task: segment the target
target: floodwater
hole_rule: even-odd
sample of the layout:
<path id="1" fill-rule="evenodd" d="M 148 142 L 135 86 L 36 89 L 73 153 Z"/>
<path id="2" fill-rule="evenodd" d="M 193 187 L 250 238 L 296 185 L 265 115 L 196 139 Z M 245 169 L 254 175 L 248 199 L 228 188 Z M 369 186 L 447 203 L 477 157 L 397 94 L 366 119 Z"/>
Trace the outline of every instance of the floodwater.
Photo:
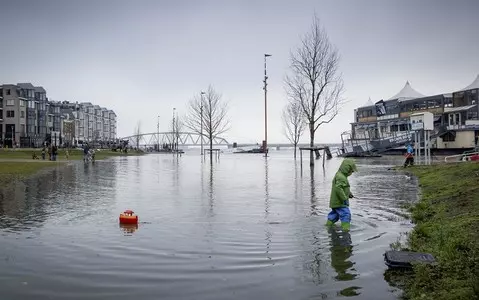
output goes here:
<path id="1" fill-rule="evenodd" d="M 357 159 L 359 171 L 349 179 L 356 198 L 351 201 L 352 227 L 350 234 L 342 233 L 339 228 L 328 230 L 325 226 L 331 181 L 342 159 L 335 158 L 326 162 L 324 170 L 319 160 L 313 171 L 305 161 L 302 170 L 289 151 L 276 151 L 266 160 L 259 154 L 223 154 L 218 161 L 202 163 L 198 154 L 188 153 L 179 158 L 165 154 L 152 154 L 140 157 L 121 157 L 88 165 L 81 162 L 45 173 L 0 193 L 0 288 L 2 300 L 27 299 L 183 299 L 335 299 L 350 295 L 354 299 L 397 299 L 398 293 L 385 282 L 383 254 L 402 232 L 408 231 L 411 227 L 401 208 L 402 204 L 417 200 L 416 181 L 387 168 L 399 161 Z M 120 227 L 117 216 L 126 209 L 132 209 L 141 217 L 138 227 Z"/>

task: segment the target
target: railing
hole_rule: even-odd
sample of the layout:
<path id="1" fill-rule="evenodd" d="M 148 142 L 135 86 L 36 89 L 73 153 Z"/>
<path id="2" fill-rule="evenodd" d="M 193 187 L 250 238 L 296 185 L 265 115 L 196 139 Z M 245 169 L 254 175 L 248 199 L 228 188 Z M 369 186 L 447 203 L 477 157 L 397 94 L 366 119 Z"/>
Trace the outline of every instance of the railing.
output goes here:
<path id="1" fill-rule="evenodd" d="M 471 151 L 467 151 L 462 154 L 460 154 L 448 156 L 445 157 L 445 161 L 446 163 L 453 162 L 464 161 L 468 161 L 468 159 L 469 157 L 479 155 L 479 151 L 478 150 L 475 150 Z M 459 160 L 456 160 L 452 161 L 449 159 L 453 159 L 454 158 L 459 158 Z"/>
<path id="2" fill-rule="evenodd" d="M 479 127 L 479 125 L 475 124 L 469 124 L 467 125 L 448 125 L 447 128 L 449 130 L 456 130 L 463 129 L 468 130 L 466 129 L 473 130 L 477 130 Z"/>

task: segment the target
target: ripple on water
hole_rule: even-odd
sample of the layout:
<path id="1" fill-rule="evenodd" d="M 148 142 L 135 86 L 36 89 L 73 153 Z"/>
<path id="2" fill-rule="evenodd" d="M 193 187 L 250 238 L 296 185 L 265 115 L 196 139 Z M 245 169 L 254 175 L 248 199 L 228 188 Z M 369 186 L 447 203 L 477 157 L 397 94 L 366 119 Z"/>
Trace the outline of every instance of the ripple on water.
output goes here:
<path id="1" fill-rule="evenodd" d="M 326 172 L 319 168 L 313 172 L 296 168 L 288 153 L 284 154 L 280 151 L 266 161 L 258 156 L 225 155 L 210 170 L 210 164 L 200 164 L 198 156 L 188 154 L 178 159 L 168 155 L 153 155 L 142 157 L 123 157 L 91 165 L 77 164 L 29 181 L 15 189 L 14 193 L 0 197 L 0 288 L 7 299 L 117 299 L 122 296 L 143 299 L 243 299 L 247 297 L 258 299 L 330 299 L 357 294 L 365 299 L 395 299 L 383 279 L 384 265 L 381 254 L 407 227 L 407 219 L 401 209 L 402 203 L 415 200 L 414 182 L 389 170 L 376 159 L 373 166 L 362 160 L 358 173 L 351 177 L 351 186 L 357 198 L 351 201 L 352 221 L 351 232 L 346 234 L 337 229 L 328 230 L 325 226 L 332 178 L 341 161 L 334 159 L 326 162 Z M 133 228 L 120 227 L 117 222 L 118 214 L 126 208 L 131 208 L 140 215 L 141 224 Z"/>

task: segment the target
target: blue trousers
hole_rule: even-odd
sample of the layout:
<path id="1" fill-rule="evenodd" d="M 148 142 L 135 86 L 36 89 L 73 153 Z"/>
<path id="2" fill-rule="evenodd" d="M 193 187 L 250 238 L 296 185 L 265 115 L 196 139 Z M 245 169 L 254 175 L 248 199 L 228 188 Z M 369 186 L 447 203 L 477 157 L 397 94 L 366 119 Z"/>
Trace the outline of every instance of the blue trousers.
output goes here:
<path id="1" fill-rule="evenodd" d="M 341 220 L 341 223 L 350 223 L 351 221 L 351 215 L 349 207 L 343 207 L 341 208 L 333 208 L 331 211 L 328 215 L 328 221 L 332 221 L 330 222 L 335 223 L 339 220 Z"/>

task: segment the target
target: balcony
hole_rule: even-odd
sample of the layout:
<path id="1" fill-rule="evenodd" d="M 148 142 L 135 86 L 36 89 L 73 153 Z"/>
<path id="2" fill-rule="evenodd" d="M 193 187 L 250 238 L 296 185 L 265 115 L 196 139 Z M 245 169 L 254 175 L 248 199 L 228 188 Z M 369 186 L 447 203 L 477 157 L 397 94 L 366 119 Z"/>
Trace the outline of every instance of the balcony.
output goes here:
<path id="1" fill-rule="evenodd" d="M 377 121 L 377 117 L 375 116 L 369 116 L 371 117 L 366 117 L 358 118 L 358 122 L 362 123 L 365 122 L 372 122 Z"/>

